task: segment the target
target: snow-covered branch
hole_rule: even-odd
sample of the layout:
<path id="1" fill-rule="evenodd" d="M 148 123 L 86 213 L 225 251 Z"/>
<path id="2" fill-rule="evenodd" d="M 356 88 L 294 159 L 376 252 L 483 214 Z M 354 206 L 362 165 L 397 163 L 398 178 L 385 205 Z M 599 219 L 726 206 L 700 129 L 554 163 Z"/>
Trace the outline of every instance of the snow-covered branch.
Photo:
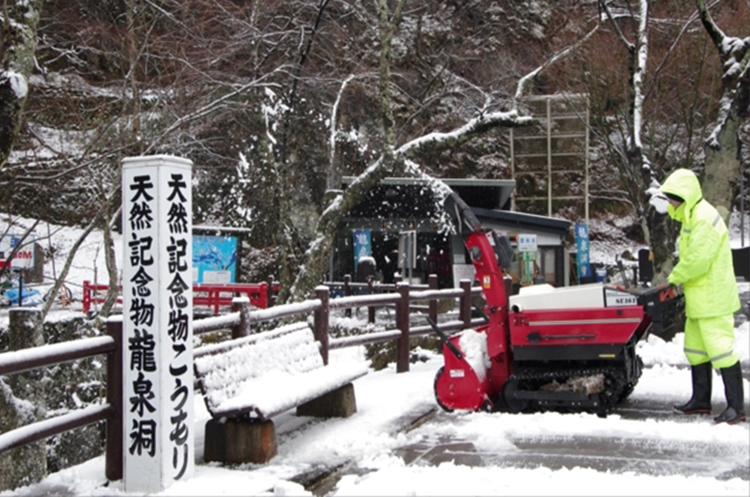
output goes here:
<path id="1" fill-rule="evenodd" d="M 610 9 L 608 3 L 604 0 L 600 0 L 600 6 L 604 9 L 606 16 L 610 21 L 616 32 L 618 37 L 623 43 L 625 45 L 629 52 L 635 51 L 635 45 L 628 40 L 625 36 L 616 20 L 615 16 Z"/>
<path id="2" fill-rule="evenodd" d="M 228 93 L 206 104 L 192 112 L 178 118 L 169 126 L 163 131 L 158 139 L 152 140 L 151 145 L 142 153 L 146 154 L 150 153 L 152 149 L 162 144 L 162 139 L 185 124 L 210 114 L 218 109 L 227 102 L 237 97 L 250 90 L 263 86 L 273 85 L 264 82 L 272 77 L 277 71 L 273 71 L 262 76 L 248 83 L 236 87 Z"/>
<path id="3" fill-rule="evenodd" d="M 329 150 L 329 162 L 328 189 L 331 190 L 337 188 L 337 185 L 333 183 L 338 175 L 331 173 L 336 170 L 335 168 L 335 157 L 337 129 L 337 114 L 339 105 L 344 91 L 348 85 L 355 77 L 354 75 L 349 75 L 342 83 L 337 95 L 331 112 L 330 127 Z"/>
<path id="4" fill-rule="evenodd" d="M 397 149 L 396 153 L 411 157 L 419 151 L 427 147 L 440 148 L 456 145 L 467 141 L 472 138 L 493 128 L 502 127 L 517 127 L 531 122 L 531 116 L 520 116 L 517 109 L 506 112 L 496 112 L 480 115 L 472 119 L 462 126 L 452 131 L 442 133 L 438 132 L 430 133 L 406 143 Z"/>
<path id="5" fill-rule="evenodd" d="M 572 53 L 592 37 L 594 33 L 599 29 L 599 23 L 582 38 L 575 43 L 554 54 L 540 66 L 521 78 L 518 83 L 516 92 L 514 97 L 516 102 L 520 101 L 528 90 L 534 80 L 548 68 Z"/>
<path id="6" fill-rule="evenodd" d="M 706 145 L 711 148 L 717 150 L 721 148 L 721 140 L 720 136 L 727 125 L 728 121 L 746 111 L 750 102 L 750 36 L 744 39 L 727 36 L 715 23 L 704 0 L 696 0 L 699 15 L 703 24 L 719 53 L 723 68 L 722 80 L 723 94 L 720 102 L 719 113 L 716 126 L 706 141 Z"/>
<path id="7" fill-rule="evenodd" d="M 664 67 L 667 61 L 673 54 L 677 45 L 694 22 L 699 19 L 699 13 L 696 11 L 685 23 L 680 32 L 674 40 L 671 45 L 654 71 L 651 80 L 651 84 L 648 91 L 644 91 L 644 98 L 647 98 L 649 94 L 654 87 L 659 75 Z M 713 4 L 709 8 L 721 1 L 722 0 L 715 0 Z"/>
<path id="8" fill-rule="evenodd" d="M 696 0 L 696 7 L 697 5 L 699 15 L 706 31 L 716 47 L 721 53 L 725 52 L 724 46 L 724 41 L 727 37 L 724 33 L 715 23 L 704 0 Z"/>

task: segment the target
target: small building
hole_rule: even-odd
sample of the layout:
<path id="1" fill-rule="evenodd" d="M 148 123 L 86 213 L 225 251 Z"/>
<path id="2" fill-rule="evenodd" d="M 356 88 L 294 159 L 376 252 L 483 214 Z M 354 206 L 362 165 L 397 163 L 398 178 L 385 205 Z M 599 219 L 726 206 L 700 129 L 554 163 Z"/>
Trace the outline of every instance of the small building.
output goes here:
<path id="1" fill-rule="evenodd" d="M 414 283 L 426 283 L 429 274 L 437 274 L 440 288 L 456 286 L 462 278 L 473 278 L 473 269 L 461 237 L 442 232 L 438 219 L 442 208 L 425 180 L 410 178 L 386 178 L 368 194 L 366 198 L 343 219 L 332 252 L 329 270 L 329 279 L 340 282 L 347 273 L 356 278 L 359 260 L 365 257 L 368 266 L 374 261 L 376 278 L 385 283 L 393 282 L 395 273 Z M 571 223 L 566 220 L 509 211 L 510 199 L 516 182 L 512 180 L 443 179 L 471 208 L 484 226 L 510 238 L 513 248 L 518 248 L 518 235 L 531 235 L 536 241 L 534 275 L 524 274 L 524 258 L 519 256 L 510 270 L 516 288 L 524 281 L 531 282 L 531 276 L 557 286 L 566 285 L 566 254 L 564 245 Z M 355 179 L 347 176 L 343 182 L 343 189 Z M 362 280 L 365 272 L 360 270 Z"/>

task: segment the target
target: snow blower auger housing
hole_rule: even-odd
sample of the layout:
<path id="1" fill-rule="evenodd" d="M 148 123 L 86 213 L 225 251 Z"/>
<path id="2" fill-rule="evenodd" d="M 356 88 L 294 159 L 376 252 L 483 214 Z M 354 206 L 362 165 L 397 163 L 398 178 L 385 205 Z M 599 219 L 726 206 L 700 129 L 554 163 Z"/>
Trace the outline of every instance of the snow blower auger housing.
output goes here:
<path id="1" fill-rule="evenodd" d="M 437 402 L 444 410 L 505 410 L 513 412 L 525 412 L 537 410 L 558 410 L 566 412 L 594 412 L 603 416 L 632 392 L 641 374 L 642 362 L 636 353 L 636 345 L 649 331 L 652 326 L 667 327 L 672 325 L 664 319 L 682 297 L 681 289 L 667 285 L 649 288 L 631 288 L 599 283 L 561 288 L 543 284 L 522 288 L 519 294 L 507 297 L 502 267 L 508 269 L 512 260 L 512 249 L 507 239 L 483 229 L 471 210 L 456 194 L 451 194 L 445 204 L 461 234 L 466 236 L 465 243 L 475 268 L 475 280 L 479 282 L 486 300 L 487 325 L 447 337 L 434 325 L 443 343 L 444 366 L 437 372 L 434 385 Z"/>

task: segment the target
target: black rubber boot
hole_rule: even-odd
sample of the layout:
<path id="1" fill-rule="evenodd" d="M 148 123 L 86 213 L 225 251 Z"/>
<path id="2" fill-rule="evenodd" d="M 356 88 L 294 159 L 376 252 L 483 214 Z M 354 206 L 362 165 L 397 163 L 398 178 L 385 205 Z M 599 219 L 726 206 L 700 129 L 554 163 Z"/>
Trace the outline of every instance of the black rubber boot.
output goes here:
<path id="1" fill-rule="evenodd" d="M 707 362 L 696 366 L 691 366 L 692 380 L 692 398 L 686 403 L 678 406 L 674 406 L 674 409 L 687 415 L 692 414 L 711 414 L 712 369 L 711 363 Z"/>
<path id="2" fill-rule="evenodd" d="M 714 418 L 716 423 L 720 423 L 725 422 L 729 424 L 734 424 L 746 420 L 746 416 L 744 410 L 744 403 L 743 380 L 739 361 L 732 366 L 720 369 L 725 387 L 725 394 L 727 402 L 727 408 L 718 416 Z"/>

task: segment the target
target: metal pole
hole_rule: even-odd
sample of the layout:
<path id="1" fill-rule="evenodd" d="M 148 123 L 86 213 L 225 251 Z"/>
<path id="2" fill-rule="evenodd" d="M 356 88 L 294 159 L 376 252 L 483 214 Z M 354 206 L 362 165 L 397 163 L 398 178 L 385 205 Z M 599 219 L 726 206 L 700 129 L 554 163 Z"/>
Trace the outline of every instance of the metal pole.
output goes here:
<path id="1" fill-rule="evenodd" d="M 547 155 L 548 183 L 547 187 L 548 207 L 548 216 L 552 217 L 552 168 L 551 145 L 551 107 L 550 98 L 547 96 L 546 103 L 547 129 Z"/>
<path id="2" fill-rule="evenodd" d="M 511 179 L 515 181 L 516 180 L 515 169 L 514 138 L 514 133 L 513 128 L 510 128 L 510 139 L 511 173 Z M 511 211 L 516 212 L 516 190 L 515 185 L 511 193 Z"/>
<path id="3" fill-rule="evenodd" d="M 745 248 L 744 247 L 744 239 L 745 211 L 744 202 L 745 194 L 744 173 L 744 169 L 742 161 L 740 163 L 741 193 L 740 198 L 740 207 L 741 215 L 740 220 L 741 242 L 741 247 Z"/>
<path id="4" fill-rule="evenodd" d="M 409 362 L 409 358 L 410 302 L 409 294 L 410 292 L 410 285 L 407 281 L 397 284 L 397 290 L 401 296 L 396 304 L 396 327 L 401 331 L 401 335 L 397 340 L 396 350 L 397 360 L 397 373 L 409 372 L 410 367 Z"/>
<path id="5" fill-rule="evenodd" d="M 586 111 L 585 147 L 585 197 L 584 201 L 585 205 L 585 221 L 588 226 L 589 224 L 589 149 L 589 137 L 590 115 L 590 106 L 588 94 L 585 99 Z"/>

